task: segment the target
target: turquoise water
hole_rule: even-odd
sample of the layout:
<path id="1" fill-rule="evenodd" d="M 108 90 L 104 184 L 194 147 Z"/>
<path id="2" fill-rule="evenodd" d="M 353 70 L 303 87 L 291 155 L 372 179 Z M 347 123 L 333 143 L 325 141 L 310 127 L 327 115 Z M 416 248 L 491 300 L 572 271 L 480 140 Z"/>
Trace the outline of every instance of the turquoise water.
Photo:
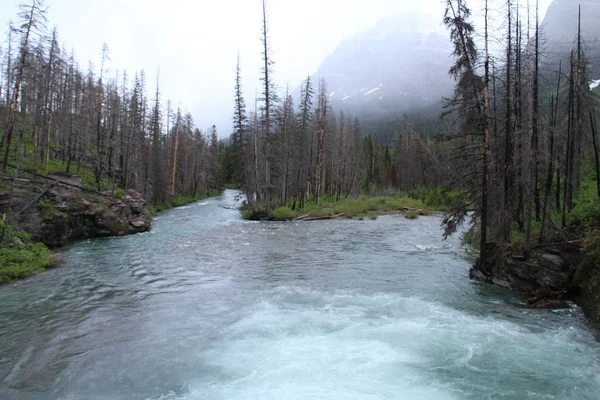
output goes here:
<path id="1" fill-rule="evenodd" d="M 458 238 L 442 241 L 437 216 L 408 220 L 400 216 L 384 216 L 375 221 L 338 220 L 291 223 L 255 223 L 242 221 L 236 211 L 219 207 L 235 205 L 235 191 L 226 191 L 224 195 L 160 214 L 151 232 L 133 236 L 79 242 L 64 249 L 67 265 L 25 281 L 0 287 L 0 399 L 142 399 L 146 400 L 241 399 L 600 399 L 600 347 L 578 309 L 541 311 L 525 308 L 518 297 L 502 290 L 473 283 L 467 278 L 470 261 L 465 255 Z"/>

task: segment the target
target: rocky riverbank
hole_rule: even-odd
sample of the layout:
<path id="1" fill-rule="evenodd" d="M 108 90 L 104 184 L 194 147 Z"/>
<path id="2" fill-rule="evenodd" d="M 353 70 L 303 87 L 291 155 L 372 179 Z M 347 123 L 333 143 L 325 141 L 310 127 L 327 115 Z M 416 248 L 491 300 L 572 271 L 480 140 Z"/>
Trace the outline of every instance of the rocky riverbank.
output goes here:
<path id="1" fill-rule="evenodd" d="M 567 301 L 573 301 L 580 305 L 590 320 L 599 328 L 600 324 L 600 267 L 582 252 L 577 243 L 567 243 L 533 248 L 527 255 L 520 247 L 490 243 L 487 248 L 488 256 L 486 260 L 478 260 L 470 271 L 471 279 L 499 286 L 519 292 L 526 296 L 530 305 L 539 308 L 556 308 L 565 306 Z"/>
<path id="2" fill-rule="evenodd" d="M 100 193 L 82 188 L 81 178 L 72 174 L 55 174 L 43 178 L 39 177 L 30 179 L 16 179 L 11 182 L 12 188 L 1 191 L 1 204 L 8 212 L 10 225 L 17 230 L 27 232 L 33 241 L 40 242 L 51 248 L 60 247 L 70 241 L 96 237 L 126 235 L 150 230 L 152 218 L 147 203 L 141 195 L 134 191 L 111 190 Z"/>

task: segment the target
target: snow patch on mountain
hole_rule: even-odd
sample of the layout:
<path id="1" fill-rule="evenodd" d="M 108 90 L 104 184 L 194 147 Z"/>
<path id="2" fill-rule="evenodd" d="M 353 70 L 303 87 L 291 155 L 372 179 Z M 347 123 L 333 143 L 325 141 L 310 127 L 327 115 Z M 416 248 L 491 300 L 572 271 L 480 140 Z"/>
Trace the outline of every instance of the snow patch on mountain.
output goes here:
<path id="1" fill-rule="evenodd" d="M 380 90 L 381 84 L 380 87 L 375 88 L 370 90 L 363 95 L 366 96 L 375 92 L 379 90 Z"/>

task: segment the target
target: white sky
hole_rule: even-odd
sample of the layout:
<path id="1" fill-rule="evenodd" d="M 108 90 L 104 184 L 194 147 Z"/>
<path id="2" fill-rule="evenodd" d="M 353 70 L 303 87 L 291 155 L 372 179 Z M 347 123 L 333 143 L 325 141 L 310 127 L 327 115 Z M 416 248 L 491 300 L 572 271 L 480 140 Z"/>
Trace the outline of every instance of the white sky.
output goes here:
<path id="1" fill-rule="evenodd" d="M 254 94 L 259 85 L 260 69 L 260 50 L 261 0 L 46 0 L 49 10 L 49 29 L 57 25 L 60 41 L 66 48 L 75 50 L 76 59 L 85 71 L 90 59 L 98 71 L 102 42 L 108 43 L 111 60 L 108 65 L 110 73 L 127 70 L 131 77 L 136 70 L 145 69 L 148 79 L 148 92 L 152 94 L 157 69 L 160 69 L 160 85 L 164 100 L 171 99 L 176 107 L 179 102 L 193 115 L 197 126 L 204 128 L 216 123 L 223 136 L 229 135 L 233 103 L 234 74 L 237 51 L 241 52 L 244 92 L 248 106 L 253 106 Z M 440 26 L 443 14 L 443 2 L 438 0 L 268 0 L 268 8 L 272 54 L 274 61 L 275 79 L 283 91 L 288 83 L 291 91 L 307 76 L 315 72 L 325 57 L 334 51 L 340 41 L 375 25 L 378 20 L 388 15 L 417 8 L 431 14 L 432 22 Z M 19 0 L 1 0 L 0 5 L 0 25 L 5 32 L 9 20 L 15 18 Z M 544 13 L 551 0 L 540 0 L 540 10 Z M 475 7 L 480 0 L 470 0 L 469 5 L 477 12 Z"/>

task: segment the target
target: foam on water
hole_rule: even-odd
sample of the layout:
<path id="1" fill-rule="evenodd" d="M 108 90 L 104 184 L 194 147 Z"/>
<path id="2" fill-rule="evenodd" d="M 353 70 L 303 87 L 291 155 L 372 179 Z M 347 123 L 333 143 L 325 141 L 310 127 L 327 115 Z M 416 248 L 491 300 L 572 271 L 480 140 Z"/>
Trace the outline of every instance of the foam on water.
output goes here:
<path id="1" fill-rule="evenodd" d="M 575 388 L 564 390 L 562 397 L 545 396 L 552 392 L 552 386 L 567 383 L 570 379 L 581 380 L 583 374 L 598 386 L 598 374 L 591 373 L 585 365 L 598 364 L 598 360 L 592 355 L 581 352 L 581 361 L 559 356 L 566 346 L 577 348 L 580 338 L 577 330 L 566 328 L 553 331 L 537 331 L 503 319 L 475 316 L 434 302 L 388 294 L 366 295 L 349 292 L 328 293 L 292 287 L 279 287 L 264 295 L 262 301 L 247 306 L 243 311 L 245 316 L 221 332 L 221 340 L 208 349 L 198 352 L 198 357 L 205 361 L 206 375 L 190 385 L 185 394 L 167 395 L 164 399 L 434 399 L 521 398 L 524 388 L 516 386 L 512 390 L 503 385 L 489 385 L 490 376 L 497 381 L 514 380 L 528 386 L 528 398 L 577 398 L 579 391 Z M 546 362 L 549 354 L 553 357 L 552 365 Z"/>

